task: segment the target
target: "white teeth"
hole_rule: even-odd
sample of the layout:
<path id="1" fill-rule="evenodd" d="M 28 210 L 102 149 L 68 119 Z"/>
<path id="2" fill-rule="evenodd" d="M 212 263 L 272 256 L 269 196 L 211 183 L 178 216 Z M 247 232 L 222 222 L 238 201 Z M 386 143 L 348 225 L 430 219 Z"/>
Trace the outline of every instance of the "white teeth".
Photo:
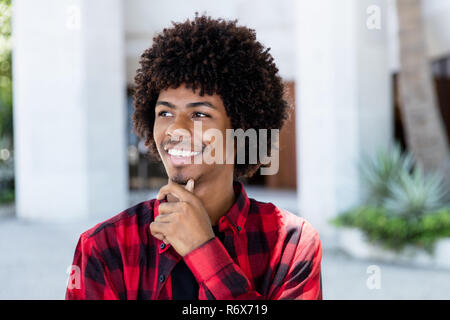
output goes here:
<path id="1" fill-rule="evenodd" d="M 200 154 L 200 152 L 194 152 L 177 149 L 173 149 L 175 148 L 168 150 L 168 153 L 173 156 L 184 157 L 189 157 Z"/>

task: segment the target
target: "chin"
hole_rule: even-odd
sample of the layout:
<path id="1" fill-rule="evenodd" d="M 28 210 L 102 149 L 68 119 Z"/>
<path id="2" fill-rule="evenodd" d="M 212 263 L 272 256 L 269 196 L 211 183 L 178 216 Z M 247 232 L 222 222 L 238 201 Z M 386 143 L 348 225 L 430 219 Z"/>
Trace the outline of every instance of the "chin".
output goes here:
<path id="1" fill-rule="evenodd" d="M 177 174 L 175 175 L 171 175 L 169 178 L 171 181 L 181 185 L 186 185 L 188 181 L 191 178 L 184 175 Z"/>
<path id="2" fill-rule="evenodd" d="M 189 170 L 192 168 L 182 167 L 177 167 L 175 168 L 170 168 L 168 171 L 166 168 L 166 172 L 170 180 L 177 183 L 182 185 L 186 185 L 189 179 L 193 178 L 195 183 L 201 174 L 201 173 L 197 172 L 197 170 Z"/>

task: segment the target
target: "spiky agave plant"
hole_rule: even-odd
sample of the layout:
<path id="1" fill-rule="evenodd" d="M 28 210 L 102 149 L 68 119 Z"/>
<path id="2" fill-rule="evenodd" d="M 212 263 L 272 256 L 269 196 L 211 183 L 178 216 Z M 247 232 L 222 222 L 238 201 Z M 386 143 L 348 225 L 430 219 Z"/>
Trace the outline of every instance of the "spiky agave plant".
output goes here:
<path id="1" fill-rule="evenodd" d="M 417 163 L 412 173 L 404 170 L 399 172 L 399 179 L 388 181 L 387 187 L 390 194 L 384 201 L 383 207 L 393 214 L 399 216 L 409 219 L 417 219 L 428 213 L 434 212 L 448 205 L 448 200 L 449 192 L 445 186 L 443 177 L 435 173 L 431 173 L 425 174 L 421 166 Z"/>
<path id="2" fill-rule="evenodd" d="M 382 206 L 386 198 L 387 198 L 391 195 L 391 191 L 389 185 L 396 181 L 398 181 L 401 173 L 409 173 L 414 163 L 412 155 L 408 153 L 403 154 L 399 145 L 395 144 L 390 150 L 378 150 L 375 157 L 371 158 L 365 155 L 360 163 L 359 167 L 366 192 L 366 204 L 374 206 Z"/>

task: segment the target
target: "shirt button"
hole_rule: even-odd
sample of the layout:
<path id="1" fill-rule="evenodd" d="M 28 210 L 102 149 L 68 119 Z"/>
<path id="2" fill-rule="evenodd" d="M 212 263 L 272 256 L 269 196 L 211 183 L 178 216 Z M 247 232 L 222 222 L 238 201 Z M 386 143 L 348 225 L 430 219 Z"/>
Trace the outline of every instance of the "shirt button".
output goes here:
<path id="1" fill-rule="evenodd" d="M 165 276 L 164 275 L 160 275 L 159 278 L 160 283 L 163 283 L 165 279 Z"/>
<path id="2" fill-rule="evenodd" d="M 161 249 L 164 249 L 166 245 L 164 244 L 166 243 L 161 243 L 160 246 Z"/>

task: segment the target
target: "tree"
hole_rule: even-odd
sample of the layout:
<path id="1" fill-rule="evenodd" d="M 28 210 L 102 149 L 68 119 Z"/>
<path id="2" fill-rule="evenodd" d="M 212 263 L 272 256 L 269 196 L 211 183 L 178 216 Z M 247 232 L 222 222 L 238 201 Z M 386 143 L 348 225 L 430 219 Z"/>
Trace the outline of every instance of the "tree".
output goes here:
<path id="1" fill-rule="evenodd" d="M 450 156 L 448 143 L 441 114 L 438 109 L 435 89 L 433 84 L 430 65 L 426 53 L 424 28 L 422 17 L 422 5 L 421 0 L 397 0 L 397 8 L 399 31 L 400 70 L 399 75 L 400 108 L 405 132 L 407 147 L 413 154 L 417 163 L 421 164 L 425 172 L 440 172 L 446 181 L 447 186 L 450 186 Z"/>
<path id="2" fill-rule="evenodd" d="M 12 126 L 12 74 L 11 51 L 11 44 L 10 40 L 11 32 L 11 0 L 0 0 L 0 141 L 5 138 L 7 146 L 4 147 L 11 147 L 7 144 L 12 144 L 13 127 Z"/>
<path id="3" fill-rule="evenodd" d="M 9 151 L 13 146 L 13 126 L 12 103 L 12 74 L 11 51 L 11 0 L 0 0 L 0 203 L 10 202 L 14 201 L 14 174 L 13 165 L 14 163 Z"/>

